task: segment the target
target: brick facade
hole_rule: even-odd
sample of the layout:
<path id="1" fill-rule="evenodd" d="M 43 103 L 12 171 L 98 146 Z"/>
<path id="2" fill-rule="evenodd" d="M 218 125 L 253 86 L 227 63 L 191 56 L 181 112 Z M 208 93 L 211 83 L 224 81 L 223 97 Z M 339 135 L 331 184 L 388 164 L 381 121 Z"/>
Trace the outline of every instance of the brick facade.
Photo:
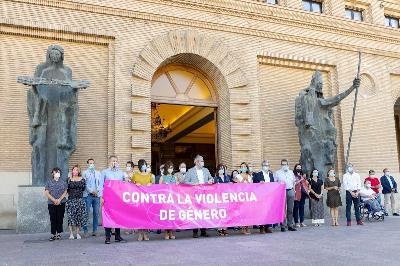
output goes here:
<path id="1" fill-rule="evenodd" d="M 350 86 L 357 70 L 357 51 L 361 50 L 363 55 L 360 96 L 358 104 L 350 158 L 362 175 L 366 175 L 369 168 L 375 168 L 378 173 L 386 166 L 398 175 L 399 167 L 394 116 L 394 104 L 400 95 L 400 31 L 384 26 L 384 15 L 397 16 L 400 12 L 400 5 L 395 1 L 362 0 L 358 1 L 323 0 L 323 15 L 304 11 L 300 0 L 280 0 L 278 5 L 269 5 L 260 0 L 114 0 L 110 1 L 88 0 L 0 0 L 0 122 L 0 178 L 5 181 L 0 190 L 0 198 L 5 200 L 5 206 L 0 205 L 0 213 L 15 211 L 17 185 L 29 185 L 30 157 L 26 103 L 26 88 L 16 82 L 17 75 L 32 75 L 36 65 L 44 60 L 47 46 L 56 42 L 65 48 L 65 63 L 73 69 L 74 79 L 90 79 L 93 86 L 79 94 L 80 110 L 78 132 L 78 147 L 70 163 L 85 164 L 87 157 L 95 157 L 99 168 L 104 167 L 108 154 L 117 154 L 121 161 L 143 158 L 151 160 L 150 120 L 151 82 L 157 68 L 173 63 L 190 65 L 205 73 L 216 89 L 218 100 L 218 158 L 231 169 L 248 160 L 257 170 L 262 159 L 270 159 L 275 170 L 281 158 L 286 156 L 293 164 L 299 159 L 299 148 L 296 128 L 294 124 L 294 97 L 308 85 L 314 70 L 319 69 L 323 72 L 325 95 L 334 95 Z M 353 95 L 335 109 L 335 122 L 338 129 L 338 170 L 342 172 L 352 113 Z M 345 18 L 345 7 L 363 7 L 364 22 L 357 22 Z M 0 221 L 0 228 L 13 227 L 13 222 Z"/>

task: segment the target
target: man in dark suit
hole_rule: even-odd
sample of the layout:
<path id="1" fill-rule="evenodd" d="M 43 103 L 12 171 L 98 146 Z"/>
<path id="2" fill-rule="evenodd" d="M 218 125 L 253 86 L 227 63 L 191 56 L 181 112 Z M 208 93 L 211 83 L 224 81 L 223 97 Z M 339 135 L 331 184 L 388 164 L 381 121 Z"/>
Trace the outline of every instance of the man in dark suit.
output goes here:
<path id="1" fill-rule="evenodd" d="M 260 172 L 256 173 L 253 177 L 253 183 L 265 183 L 274 182 L 274 179 L 272 171 L 270 171 L 270 164 L 268 160 L 264 160 L 262 163 L 262 168 Z M 270 228 L 271 225 L 267 225 L 269 224 L 265 225 L 261 225 L 259 226 L 260 232 L 260 234 L 271 233 L 272 233 L 271 229 Z"/>
<path id="2" fill-rule="evenodd" d="M 393 177 L 393 176 L 390 175 L 390 172 L 388 168 L 383 169 L 384 174 L 380 179 L 380 180 L 382 187 L 382 193 L 384 196 L 384 206 L 386 214 L 387 216 L 388 214 L 387 213 L 389 205 L 389 199 L 391 203 L 391 207 L 393 216 L 399 216 L 399 215 L 396 210 L 396 203 L 395 196 L 394 194 L 398 192 L 397 189 L 397 184 Z"/>

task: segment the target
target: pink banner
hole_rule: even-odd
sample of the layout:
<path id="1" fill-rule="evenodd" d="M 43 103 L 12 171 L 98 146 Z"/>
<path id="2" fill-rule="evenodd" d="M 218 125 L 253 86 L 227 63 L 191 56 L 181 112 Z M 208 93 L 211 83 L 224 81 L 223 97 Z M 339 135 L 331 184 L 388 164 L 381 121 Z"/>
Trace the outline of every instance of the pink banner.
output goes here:
<path id="1" fill-rule="evenodd" d="M 241 184 L 221 184 L 193 186 L 189 185 L 163 185 L 137 186 L 128 182 L 107 180 L 104 186 L 103 227 L 135 229 L 179 229 L 202 228 L 215 228 L 252 225 L 271 224 L 282 222 L 284 218 L 285 202 L 285 186 L 279 183 Z"/>

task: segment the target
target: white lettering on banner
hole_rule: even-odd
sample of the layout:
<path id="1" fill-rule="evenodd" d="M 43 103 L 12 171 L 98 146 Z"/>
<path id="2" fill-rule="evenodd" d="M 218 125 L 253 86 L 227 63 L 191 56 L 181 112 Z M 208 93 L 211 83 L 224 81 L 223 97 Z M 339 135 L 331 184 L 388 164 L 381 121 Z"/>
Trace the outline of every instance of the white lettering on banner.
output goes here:
<path id="1" fill-rule="evenodd" d="M 160 220 L 175 220 L 175 210 L 160 210 Z"/>
<path id="2" fill-rule="evenodd" d="M 183 221 L 204 220 L 215 220 L 224 219 L 227 217 L 227 213 L 225 209 L 198 209 L 192 210 L 194 209 L 190 209 L 186 210 L 179 210 L 178 214 L 179 220 Z"/>
<path id="3" fill-rule="evenodd" d="M 165 194 L 160 193 L 156 194 L 155 193 L 133 192 L 122 192 L 122 198 L 123 202 L 127 203 L 168 204 L 175 204 L 174 196 L 176 196 L 176 200 L 178 204 L 186 204 L 191 205 L 192 201 L 189 194 L 185 194 L 183 200 L 180 194 L 175 195 L 171 193 Z M 257 202 L 257 198 L 254 192 L 237 192 L 228 193 L 224 192 L 220 194 L 216 193 L 212 194 L 194 194 L 195 201 L 199 204 L 219 204 L 235 202 Z"/>

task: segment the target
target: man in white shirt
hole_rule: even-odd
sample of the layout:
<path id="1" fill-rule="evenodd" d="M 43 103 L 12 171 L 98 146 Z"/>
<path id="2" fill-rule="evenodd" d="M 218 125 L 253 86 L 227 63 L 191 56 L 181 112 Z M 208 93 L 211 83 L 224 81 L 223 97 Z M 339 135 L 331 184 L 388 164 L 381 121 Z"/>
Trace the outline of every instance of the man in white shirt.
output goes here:
<path id="1" fill-rule="evenodd" d="M 297 231 L 293 225 L 293 212 L 295 192 L 294 191 L 295 177 L 293 171 L 289 170 L 288 160 L 282 158 L 281 163 L 281 169 L 275 172 L 274 176 L 274 180 L 281 183 L 285 184 L 286 190 L 286 215 L 285 220 L 283 224 L 281 224 L 281 231 L 285 233 L 287 227 L 289 231 Z"/>
<path id="2" fill-rule="evenodd" d="M 360 195 L 363 202 L 369 206 L 372 211 L 372 215 L 373 213 L 381 211 L 381 207 L 379 202 L 378 202 L 376 193 L 371 187 L 371 182 L 367 180 L 366 180 L 364 185 L 360 190 Z"/>
<path id="3" fill-rule="evenodd" d="M 346 192 L 346 210 L 347 226 L 351 226 L 351 207 L 353 203 L 357 224 L 359 225 L 363 225 L 360 215 L 359 208 L 360 199 L 359 198 L 359 194 L 361 187 L 361 179 L 358 173 L 354 172 L 353 166 L 350 162 L 347 166 L 347 170 L 343 177 L 343 186 Z"/>

